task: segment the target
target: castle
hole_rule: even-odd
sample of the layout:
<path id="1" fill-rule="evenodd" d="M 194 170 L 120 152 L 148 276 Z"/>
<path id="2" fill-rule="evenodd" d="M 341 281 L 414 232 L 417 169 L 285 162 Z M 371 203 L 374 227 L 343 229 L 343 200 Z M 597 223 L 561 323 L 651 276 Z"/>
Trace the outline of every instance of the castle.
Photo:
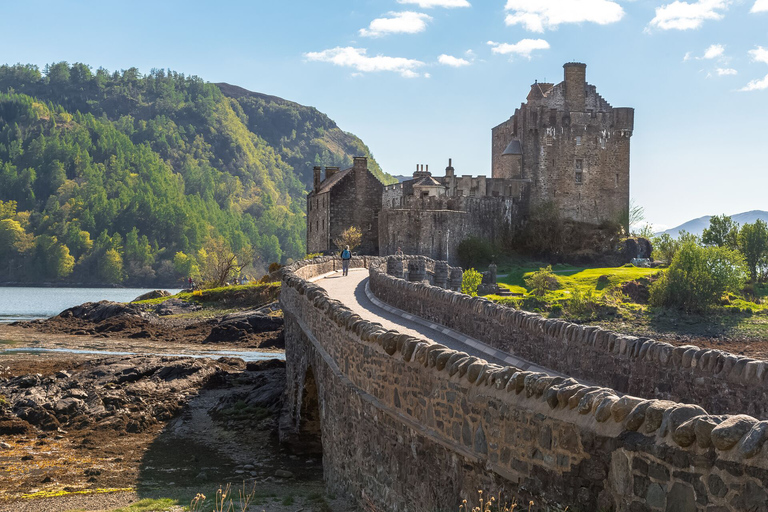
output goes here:
<path id="1" fill-rule="evenodd" d="M 586 82 L 586 64 L 568 62 L 564 67 L 564 81 L 558 84 L 534 82 L 526 100 L 509 119 L 492 129 L 492 177 L 457 175 L 450 159 L 444 176 L 432 176 L 427 166 L 417 165 L 412 179 L 384 187 L 368 170 L 366 158 L 355 158 L 353 167 L 342 171 L 334 167 L 326 167 L 324 180 L 319 167 L 314 167 L 314 188 L 307 197 L 307 251 L 327 253 L 336 250 L 333 241 L 346 228 L 356 225 L 363 235 L 360 254 L 390 255 L 400 248 L 407 254 L 420 254 L 439 260 L 455 261 L 456 247 L 465 238 L 474 236 L 493 241 L 525 220 L 534 208 L 555 207 L 562 218 L 595 225 L 626 218 L 629 208 L 629 187 L 630 143 L 634 122 L 634 109 L 613 107 L 598 94 L 595 87 Z"/>

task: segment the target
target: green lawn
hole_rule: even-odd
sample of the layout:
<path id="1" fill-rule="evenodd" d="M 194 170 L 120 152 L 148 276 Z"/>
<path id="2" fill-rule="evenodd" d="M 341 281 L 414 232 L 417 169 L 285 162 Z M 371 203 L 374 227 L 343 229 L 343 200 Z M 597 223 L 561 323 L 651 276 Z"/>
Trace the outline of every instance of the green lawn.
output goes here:
<path id="1" fill-rule="evenodd" d="M 644 268 L 631 266 L 594 268 L 577 267 L 569 265 L 556 265 L 551 268 L 560 282 L 562 288 L 552 292 L 551 300 L 565 299 L 569 297 L 574 290 L 578 289 L 582 291 L 593 290 L 598 296 L 602 296 L 606 290 L 626 282 L 648 277 L 658 273 L 659 269 Z M 503 267 L 498 270 L 498 283 L 515 293 L 527 295 L 531 291 L 526 287 L 525 280 L 534 272 L 539 270 L 542 266 L 517 266 L 513 267 Z M 608 276 L 603 282 L 598 283 L 600 276 Z"/>

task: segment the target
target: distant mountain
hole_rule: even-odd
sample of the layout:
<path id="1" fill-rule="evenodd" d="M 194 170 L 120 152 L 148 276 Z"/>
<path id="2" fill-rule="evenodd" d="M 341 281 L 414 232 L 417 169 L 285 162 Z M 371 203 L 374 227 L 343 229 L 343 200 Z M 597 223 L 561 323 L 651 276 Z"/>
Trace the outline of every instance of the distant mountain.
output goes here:
<path id="1" fill-rule="evenodd" d="M 692 234 L 701 235 L 704 229 L 709 227 L 710 220 L 711 216 L 704 216 L 699 218 L 691 220 L 680 225 L 656 234 L 668 234 L 673 237 L 677 237 L 680 231 L 685 231 Z M 768 211 L 757 210 L 731 215 L 731 218 L 740 225 L 752 223 L 759 219 L 768 222 Z"/>

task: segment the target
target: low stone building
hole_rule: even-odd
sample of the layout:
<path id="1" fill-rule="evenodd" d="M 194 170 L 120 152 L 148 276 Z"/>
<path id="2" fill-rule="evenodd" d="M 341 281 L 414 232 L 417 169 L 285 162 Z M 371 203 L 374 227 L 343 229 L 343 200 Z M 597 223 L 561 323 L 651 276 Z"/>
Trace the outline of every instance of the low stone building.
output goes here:
<path id="1" fill-rule="evenodd" d="M 333 242 L 342 232 L 350 227 L 357 227 L 362 233 L 361 245 L 357 250 L 360 254 L 379 255 L 378 217 L 382 200 L 383 184 L 367 169 L 367 157 L 356 157 L 351 168 L 341 170 L 337 167 L 326 167 L 324 179 L 321 167 L 313 167 L 314 187 L 307 197 L 307 253 L 330 253 L 338 250 Z"/>

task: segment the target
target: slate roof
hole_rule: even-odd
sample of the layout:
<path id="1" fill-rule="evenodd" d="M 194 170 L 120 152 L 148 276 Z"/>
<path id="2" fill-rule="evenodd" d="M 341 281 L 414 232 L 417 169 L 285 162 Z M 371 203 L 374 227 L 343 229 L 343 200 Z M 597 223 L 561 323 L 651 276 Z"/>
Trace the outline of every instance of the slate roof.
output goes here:
<path id="1" fill-rule="evenodd" d="M 352 171 L 351 166 L 350 168 L 336 172 L 335 174 L 328 179 L 324 180 L 317 191 L 312 191 L 311 195 L 316 195 L 321 194 L 327 192 L 332 188 L 344 178 Z"/>
<path id="2" fill-rule="evenodd" d="M 520 141 L 513 139 L 508 145 L 504 151 L 503 151 L 502 155 L 522 155 L 522 149 Z"/>
<path id="3" fill-rule="evenodd" d="M 414 187 L 422 186 L 425 187 L 441 187 L 445 188 L 445 186 L 441 183 L 431 176 L 427 176 L 420 179 L 413 184 Z"/>

